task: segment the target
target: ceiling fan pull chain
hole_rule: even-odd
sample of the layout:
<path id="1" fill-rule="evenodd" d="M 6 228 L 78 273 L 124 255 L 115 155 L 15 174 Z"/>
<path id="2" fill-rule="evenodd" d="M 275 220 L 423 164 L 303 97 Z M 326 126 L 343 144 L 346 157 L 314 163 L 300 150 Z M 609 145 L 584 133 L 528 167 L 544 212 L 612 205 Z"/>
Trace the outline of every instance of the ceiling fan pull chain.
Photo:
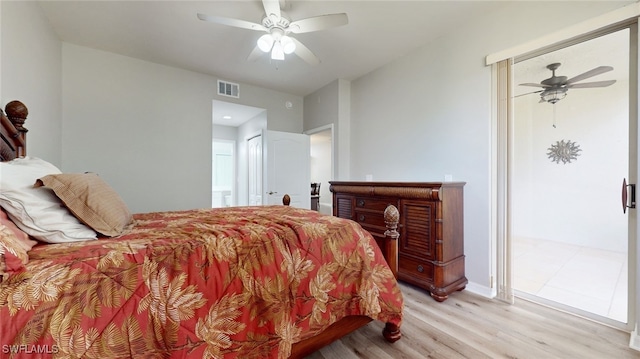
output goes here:
<path id="1" fill-rule="evenodd" d="M 553 108 L 553 128 L 556 128 L 556 104 L 554 103 L 552 104 Z"/>

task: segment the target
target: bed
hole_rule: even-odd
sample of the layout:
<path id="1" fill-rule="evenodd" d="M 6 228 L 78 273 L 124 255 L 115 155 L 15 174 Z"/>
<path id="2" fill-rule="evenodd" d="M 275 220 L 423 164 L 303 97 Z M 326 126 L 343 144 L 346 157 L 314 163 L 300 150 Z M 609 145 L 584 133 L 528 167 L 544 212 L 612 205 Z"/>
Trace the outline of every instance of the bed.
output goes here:
<path id="1" fill-rule="evenodd" d="M 2 356 L 17 358 L 33 356 L 99 358 L 155 357 L 174 358 L 301 358 L 374 320 L 386 322 L 382 335 L 392 343 L 401 338 L 403 298 L 396 281 L 397 265 L 398 211 L 391 205 L 385 213 L 388 229 L 384 243 L 378 243 L 355 222 L 288 206 L 286 195 L 281 206 L 246 207 L 129 214 L 123 201 L 95 174 L 61 174 L 27 155 L 25 121 L 28 111 L 22 103 L 14 101 L 6 106 L 7 117 L 1 110 L 0 151 L 4 179 L 11 175 L 15 165 L 41 163 L 40 174 L 55 172 L 36 178 L 28 190 L 43 193 L 57 201 L 64 214 L 96 233 L 95 238 L 54 243 L 42 242 L 56 237 L 23 234 L 21 230 L 32 230 L 13 206 L 10 186 L 0 187 L 0 203 L 4 220 L 0 226 L 0 343 Z M 108 201 L 101 191 L 99 204 L 116 202 L 115 220 L 109 221 L 95 214 L 105 209 L 81 207 L 66 191 L 77 197 L 77 182 L 90 183 L 91 196 L 99 189 L 112 196 Z M 83 230 L 73 229 L 68 236 L 85 237 Z M 22 236 L 21 247 L 10 241 Z"/>

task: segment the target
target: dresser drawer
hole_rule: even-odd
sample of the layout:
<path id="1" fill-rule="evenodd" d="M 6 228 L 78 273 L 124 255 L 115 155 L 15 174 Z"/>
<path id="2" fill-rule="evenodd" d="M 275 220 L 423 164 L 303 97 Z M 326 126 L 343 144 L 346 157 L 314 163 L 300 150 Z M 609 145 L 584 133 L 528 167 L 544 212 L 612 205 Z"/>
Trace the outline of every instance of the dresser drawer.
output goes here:
<path id="1" fill-rule="evenodd" d="M 419 260 L 409 257 L 401 256 L 399 259 L 399 278 L 411 282 L 433 282 L 434 278 L 434 266 L 432 262 Z"/>
<path id="2" fill-rule="evenodd" d="M 366 197 L 356 197 L 355 202 L 356 209 L 364 209 L 379 212 L 381 215 L 389 204 L 393 204 L 397 207 L 397 202 L 392 199 L 381 199 Z"/>
<path id="3" fill-rule="evenodd" d="M 374 212 L 368 211 L 363 211 L 356 209 L 355 216 L 354 220 L 360 224 L 364 226 L 374 226 L 385 227 L 384 217 L 383 213 Z"/>

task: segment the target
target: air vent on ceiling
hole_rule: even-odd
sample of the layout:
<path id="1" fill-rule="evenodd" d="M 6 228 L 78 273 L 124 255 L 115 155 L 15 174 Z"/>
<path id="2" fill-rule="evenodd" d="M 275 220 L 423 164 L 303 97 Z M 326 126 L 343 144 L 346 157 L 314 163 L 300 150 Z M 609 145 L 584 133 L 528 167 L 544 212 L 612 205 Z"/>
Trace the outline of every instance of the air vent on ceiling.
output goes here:
<path id="1" fill-rule="evenodd" d="M 228 96 L 230 97 L 239 98 L 239 84 L 218 80 L 218 93 L 219 95 Z"/>

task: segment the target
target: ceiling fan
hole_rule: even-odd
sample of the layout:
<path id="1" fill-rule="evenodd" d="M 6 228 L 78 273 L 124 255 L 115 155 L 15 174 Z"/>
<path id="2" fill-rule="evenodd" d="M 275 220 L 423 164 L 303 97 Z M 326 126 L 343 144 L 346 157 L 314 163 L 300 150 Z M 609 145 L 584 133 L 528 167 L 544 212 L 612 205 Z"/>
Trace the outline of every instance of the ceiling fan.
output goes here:
<path id="1" fill-rule="evenodd" d="M 265 14 L 260 24 L 238 19 L 207 15 L 198 13 L 197 17 L 201 20 L 239 28 L 267 32 L 258 39 L 257 44 L 248 57 L 248 61 L 254 61 L 264 53 L 271 52 L 271 59 L 278 60 L 285 60 L 285 54 L 294 53 L 308 63 L 315 66 L 320 62 L 316 55 L 303 44 L 290 35 L 317 31 L 348 24 L 347 14 L 342 13 L 322 15 L 294 21 L 290 20 L 280 7 L 280 0 L 262 0 Z"/>
<path id="2" fill-rule="evenodd" d="M 553 63 L 546 66 L 552 73 L 551 77 L 542 81 L 539 84 L 535 83 L 522 83 L 521 86 L 525 86 L 542 87 L 543 89 L 539 91 L 531 92 L 532 93 L 540 93 L 540 102 L 547 102 L 554 104 L 564 98 L 570 88 L 587 88 L 606 87 L 614 84 L 617 80 L 611 80 L 581 83 L 576 83 L 578 82 L 606 72 L 612 71 L 614 67 L 608 66 L 600 66 L 576 76 L 569 79 L 565 76 L 556 76 L 555 72 L 561 64 L 559 63 Z"/>

